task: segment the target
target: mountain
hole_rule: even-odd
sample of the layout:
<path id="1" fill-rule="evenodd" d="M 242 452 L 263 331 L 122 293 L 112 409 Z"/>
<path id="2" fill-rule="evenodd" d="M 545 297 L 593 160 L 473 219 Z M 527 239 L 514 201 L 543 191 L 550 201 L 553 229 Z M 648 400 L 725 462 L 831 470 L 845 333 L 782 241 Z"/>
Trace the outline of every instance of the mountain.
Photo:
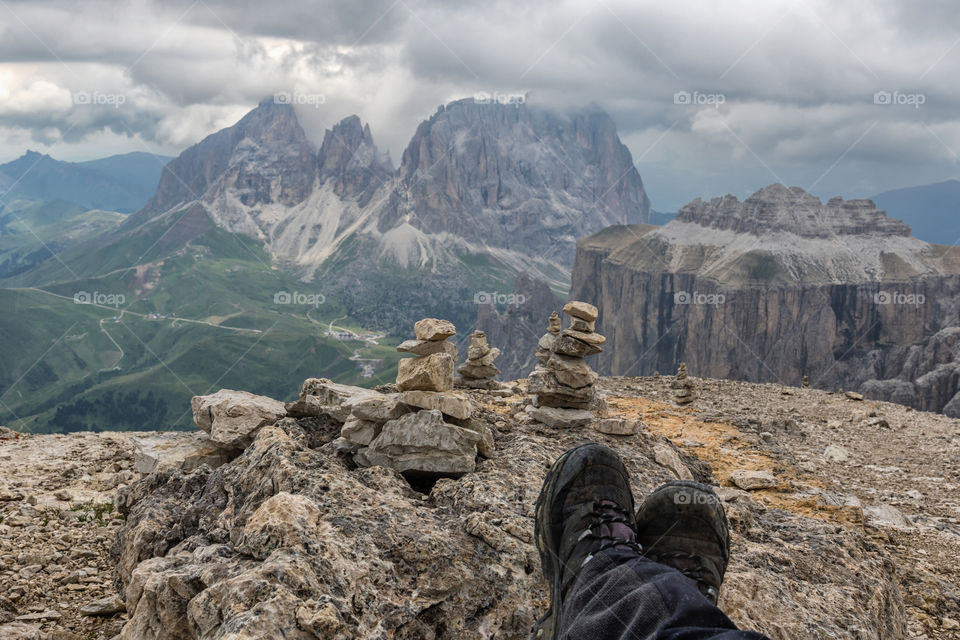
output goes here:
<path id="1" fill-rule="evenodd" d="M 772 184 L 742 202 L 730 195 L 705 202 L 699 199 L 683 207 L 667 226 L 614 226 L 579 242 L 571 296 L 613 310 L 600 319 L 598 330 L 609 338 L 599 363 L 600 370 L 621 375 L 673 371 L 686 361 L 693 375 L 799 385 L 804 375 L 818 388 L 858 390 L 874 398 L 891 400 L 922 409 L 960 415 L 960 332 L 957 311 L 960 301 L 960 252 L 911 237 L 908 225 L 884 215 L 871 201 L 834 198 L 825 203 L 798 188 Z"/>
<path id="2" fill-rule="evenodd" d="M 641 181 L 609 117 L 593 108 L 563 114 L 535 107 L 479 104 L 470 99 L 445 105 L 420 126 L 395 169 L 388 154 L 377 148 L 370 127 L 351 115 L 328 129 L 318 147 L 307 138 L 292 107 L 267 99 L 234 125 L 202 139 L 164 167 L 155 192 L 143 208 L 94 236 L 19 257 L 0 278 L 0 297 L 12 312 L 0 319 L 0 333 L 18 336 L 0 371 L 0 383 L 15 390 L 2 399 L 13 413 L 0 412 L 0 419 L 30 430 L 125 429 L 146 414 L 159 426 L 184 427 L 182 411 L 172 409 L 225 377 L 259 393 L 276 394 L 275 362 L 293 360 L 303 375 L 338 377 L 371 386 L 386 378 L 399 356 L 389 347 L 408 335 L 414 321 L 429 315 L 454 320 L 462 342 L 483 312 L 498 320 L 505 346 L 533 352 L 522 340 L 542 333 L 542 306 L 554 306 L 568 285 L 576 239 L 613 223 L 645 220 L 650 209 Z M 484 305 L 485 293 L 508 292 L 519 286 L 529 306 L 511 310 L 508 304 Z M 124 296 L 122 305 L 101 307 L 72 303 L 76 293 Z M 284 292 L 315 300 L 318 304 L 278 304 Z M 517 372 L 528 359 L 517 356 Z"/>
<path id="3" fill-rule="evenodd" d="M 960 180 L 949 180 L 944 182 L 887 191 L 871 197 L 878 207 L 885 210 L 891 215 L 902 219 L 911 226 L 915 236 L 928 242 L 953 245 L 960 244 Z"/>
<path id="4" fill-rule="evenodd" d="M 71 202 L 86 208 L 128 213 L 138 210 L 154 194 L 163 166 L 170 158 L 141 152 L 130 153 L 86 162 L 75 163 L 59 161 L 47 155 L 28 150 L 22 157 L 0 166 L 0 194 L 5 202 L 20 199 L 45 202 L 59 200 Z"/>

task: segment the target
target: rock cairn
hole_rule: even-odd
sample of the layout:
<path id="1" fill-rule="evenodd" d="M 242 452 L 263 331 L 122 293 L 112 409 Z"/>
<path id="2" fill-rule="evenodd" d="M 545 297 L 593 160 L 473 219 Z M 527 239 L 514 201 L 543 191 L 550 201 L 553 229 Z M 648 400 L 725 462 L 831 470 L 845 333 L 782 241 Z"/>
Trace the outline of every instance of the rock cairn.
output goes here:
<path id="1" fill-rule="evenodd" d="M 808 375 L 804 375 L 802 379 L 802 388 L 805 389 L 809 389 L 810 387 L 810 382 L 809 377 Z"/>
<path id="2" fill-rule="evenodd" d="M 563 330 L 560 316 L 555 311 L 549 318 L 547 332 L 540 340 L 535 355 L 539 364 L 528 377 L 527 391 L 535 395 L 534 404 L 526 409 L 535 420 L 554 427 L 572 427 L 591 423 L 596 416 L 605 417 L 604 404 L 597 398 L 594 386 L 598 376 L 585 362 L 585 357 L 602 351 L 600 346 L 607 339 L 594 331 L 598 312 L 597 308 L 585 302 L 571 301 L 564 306 L 563 312 L 572 318 L 570 326 Z"/>
<path id="3" fill-rule="evenodd" d="M 675 378 L 671 385 L 674 390 L 674 400 L 677 405 L 683 406 L 692 403 L 696 397 L 693 390 L 693 382 L 689 379 L 686 362 L 681 363 Z"/>
<path id="4" fill-rule="evenodd" d="M 501 351 L 497 348 L 492 348 L 488 345 L 485 332 L 478 330 L 472 333 L 470 337 L 471 341 L 468 350 L 468 356 L 466 362 L 457 369 L 461 377 L 455 381 L 458 386 L 477 389 L 489 389 L 500 388 L 500 384 L 493 380 L 496 375 L 500 374 L 500 370 L 493 364 L 495 359 L 500 355 Z"/>
<path id="5" fill-rule="evenodd" d="M 446 339 L 456 334 L 455 326 L 448 321 L 429 318 L 415 323 L 416 340 L 408 340 L 397 347 L 400 352 L 414 354 L 418 357 L 402 359 L 398 364 L 397 393 L 358 393 L 343 402 L 342 407 L 347 413 L 337 447 L 351 454 L 359 466 L 382 466 L 392 468 L 413 477 L 457 476 L 474 470 L 478 452 L 486 456 L 491 455 L 493 447 L 492 433 L 471 421 L 472 405 L 467 398 L 452 391 L 456 347 Z"/>

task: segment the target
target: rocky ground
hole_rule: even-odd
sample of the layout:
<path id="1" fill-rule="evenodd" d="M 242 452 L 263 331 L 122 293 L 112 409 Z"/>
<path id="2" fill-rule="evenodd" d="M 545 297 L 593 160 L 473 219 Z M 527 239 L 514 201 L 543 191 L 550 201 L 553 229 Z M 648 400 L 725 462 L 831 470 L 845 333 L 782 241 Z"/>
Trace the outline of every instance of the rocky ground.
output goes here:
<path id="1" fill-rule="evenodd" d="M 470 391 L 478 419 L 493 427 L 497 451 L 466 476 L 411 487 L 398 473 L 381 467 L 359 469 L 335 450 L 338 423 L 318 418 L 284 419 L 263 429 L 241 455 L 215 469 L 163 467 L 146 476 L 143 452 L 173 451 L 193 434 L 74 434 L 67 436 L 0 436 L 0 638 L 314 638 L 524 638 L 548 597 L 532 540 L 533 503 L 548 465 L 566 448 L 589 440 L 604 441 L 624 455 L 638 497 L 675 476 L 689 476 L 718 485 L 733 527 L 733 557 L 720 602 L 736 621 L 778 638 L 960 638 L 960 421 L 899 406 L 810 390 L 712 380 L 694 380 L 695 402 L 681 409 L 672 405 L 671 378 L 603 378 L 598 384 L 614 416 L 640 419 L 646 426 L 633 436 L 603 436 L 588 426 L 558 431 L 532 421 L 519 404 L 525 396 L 501 398 L 484 391 Z M 769 487 L 744 491 L 750 478 Z"/>

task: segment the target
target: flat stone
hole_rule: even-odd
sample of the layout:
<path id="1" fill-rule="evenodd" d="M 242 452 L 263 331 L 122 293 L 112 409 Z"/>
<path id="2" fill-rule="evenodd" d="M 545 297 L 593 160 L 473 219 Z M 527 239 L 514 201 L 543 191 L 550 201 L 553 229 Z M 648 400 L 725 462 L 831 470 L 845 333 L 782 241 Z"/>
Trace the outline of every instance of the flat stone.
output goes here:
<path id="1" fill-rule="evenodd" d="M 570 327 L 572 330 L 584 332 L 589 333 L 594 333 L 596 321 L 588 321 L 578 318 L 574 318 L 571 323 Z"/>
<path id="2" fill-rule="evenodd" d="M 539 367 L 527 377 L 526 388 L 528 393 L 536 395 L 538 403 L 542 406 L 589 409 L 595 398 L 595 392 L 592 386 L 576 389 L 560 384 L 552 372 L 546 369 Z"/>
<path id="3" fill-rule="evenodd" d="M 903 529 L 910 528 L 911 524 L 901 511 L 890 505 L 876 505 L 878 506 L 863 507 L 862 510 L 867 524 L 879 528 L 886 528 Z"/>
<path id="4" fill-rule="evenodd" d="M 582 358 L 554 354 L 545 365 L 551 370 L 559 383 L 568 387 L 578 389 L 592 385 L 597 381 L 598 376 L 585 362 Z"/>
<path id="5" fill-rule="evenodd" d="M 848 399 L 856 401 L 863 401 L 864 397 L 862 394 L 851 391 L 844 392 L 844 396 Z"/>
<path id="6" fill-rule="evenodd" d="M 620 418 L 607 418 L 596 421 L 593 425 L 594 429 L 600 433 L 610 435 L 627 436 L 636 434 L 639 427 L 637 421 Z"/>
<path id="7" fill-rule="evenodd" d="M 415 335 L 418 340 L 422 340 L 435 341 L 444 340 L 456 334 L 455 326 L 450 321 L 433 318 L 426 318 L 416 322 L 414 326 Z"/>
<path id="8" fill-rule="evenodd" d="M 525 410 L 531 417 L 540 422 L 554 428 L 573 428 L 586 425 L 592 422 L 595 419 L 593 413 L 587 410 L 549 407 L 538 407 L 528 406 Z"/>
<path id="9" fill-rule="evenodd" d="M 411 407 L 430 410 L 438 410 L 442 413 L 458 419 L 468 419 L 472 413 L 472 405 L 466 397 L 452 392 L 438 392 L 414 390 L 402 392 L 399 397 L 402 403 Z"/>
<path id="10" fill-rule="evenodd" d="M 341 437 L 353 444 L 360 446 L 367 446 L 374 439 L 378 436 L 382 428 L 382 423 L 367 420 L 355 419 L 346 421 L 341 429 Z"/>
<path id="11" fill-rule="evenodd" d="M 445 475 L 458 475 L 474 471 L 476 464 L 477 444 L 483 437 L 474 431 L 444 422 L 442 412 L 435 410 L 425 410 L 406 415 L 385 424 L 381 433 L 363 452 L 370 464 L 392 468 L 398 471 Z"/>
<path id="12" fill-rule="evenodd" d="M 101 616 L 109 616 L 127 611 L 125 605 L 118 595 L 112 594 L 90 602 L 79 609 L 79 613 L 84 616 L 92 617 Z"/>
<path id="13" fill-rule="evenodd" d="M 540 337 L 538 342 L 537 349 L 541 349 L 545 351 L 553 351 L 554 349 L 555 343 L 559 336 L 551 333 L 547 333 Z"/>
<path id="14" fill-rule="evenodd" d="M 590 322 L 595 321 L 598 316 L 598 308 L 588 303 L 577 301 L 569 301 L 563 308 L 563 312 L 572 317 L 578 318 Z"/>
<path id="15" fill-rule="evenodd" d="M 552 350 L 558 354 L 581 358 L 602 352 L 601 348 L 595 345 L 589 344 L 568 335 L 560 334 L 556 339 L 552 346 Z"/>
<path id="16" fill-rule="evenodd" d="M 335 383 L 325 378 L 310 378 L 303 382 L 298 400 L 285 406 L 288 415 L 292 417 L 314 417 L 327 416 L 342 423 L 348 419 L 349 410 L 343 408 L 342 404 L 348 399 L 358 396 L 376 394 L 372 390 L 360 387 Z"/>
<path id="17" fill-rule="evenodd" d="M 359 395 L 346 400 L 341 406 L 350 411 L 350 416 L 356 419 L 379 422 L 384 422 L 395 419 L 410 411 L 400 400 L 400 393 L 388 394 L 374 393 L 369 395 Z"/>
<path id="18" fill-rule="evenodd" d="M 581 341 L 594 346 L 598 346 L 606 342 L 606 338 L 600 334 L 577 331 L 569 328 L 563 330 L 563 334 L 577 339 Z"/>
<path id="19" fill-rule="evenodd" d="M 733 484 L 741 489 L 749 491 L 776 487 L 778 483 L 774 475 L 767 471 L 745 470 L 737 470 L 730 474 L 730 480 Z"/>
<path id="20" fill-rule="evenodd" d="M 480 456 L 488 459 L 493 456 L 495 446 L 495 442 L 492 431 L 486 424 L 477 420 L 471 418 L 457 421 L 457 426 L 473 431 L 479 434 L 481 438 L 477 443 L 477 451 Z"/>
<path id="21" fill-rule="evenodd" d="M 138 436 L 131 439 L 135 448 L 133 469 L 143 474 L 177 468 L 188 474 L 205 464 L 214 469 L 229 461 L 232 456 L 214 443 L 205 432 L 184 433 L 180 432 L 169 432 Z"/>
<path id="22" fill-rule="evenodd" d="M 475 360 L 479 360 L 489 354 L 491 350 L 489 346 L 483 345 L 485 346 L 472 346 L 468 347 L 468 360 L 474 361 Z"/>
<path id="23" fill-rule="evenodd" d="M 501 373 L 500 369 L 493 365 L 481 365 L 473 364 L 468 361 L 456 369 L 458 373 L 465 378 L 484 379 L 493 378 Z"/>
<path id="24" fill-rule="evenodd" d="M 447 353 L 457 359 L 458 353 L 456 345 L 445 340 L 432 341 L 430 340 L 407 340 L 397 346 L 397 351 L 421 356 L 430 355 L 434 353 Z"/>
<path id="25" fill-rule="evenodd" d="M 447 353 L 438 353 L 422 357 L 401 359 L 398 365 L 397 387 L 399 391 L 419 390 L 434 391 L 450 391 L 453 387 L 453 373 L 454 359 Z"/>
<path id="26" fill-rule="evenodd" d="M 224 389 L 210 395 L 192 397 L 191 404 L 194 420 L 198 428 L 210 435 L 211 440 L 219 446 L 230 449 L 242 449 L 250 444 L 255 433 L 259 428 L 286 415 L 286 408 L 282 402 L 247 392 Z"/>

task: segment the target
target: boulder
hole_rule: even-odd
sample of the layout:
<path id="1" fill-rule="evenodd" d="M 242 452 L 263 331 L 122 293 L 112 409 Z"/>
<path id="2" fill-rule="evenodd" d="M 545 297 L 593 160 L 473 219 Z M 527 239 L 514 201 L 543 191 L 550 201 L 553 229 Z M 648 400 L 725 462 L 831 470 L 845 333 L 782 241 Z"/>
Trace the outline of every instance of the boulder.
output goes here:
<path id="1" fill-rule="evenodd" d="M 285 406 L 288 415 L 292 417 L 312 417 L 327 416 L 341 423 L 348 419 L 349 411 L 342 406 L 345 401 L 354 397 L 375 394 L 372 390 L 360 387 L 335 383 L 325 378 L 309 378 L 303 383 L 298 400 Z"/>
<path id="2" fill-rule="evenodd" d="M 191 400 L 194 421 L 199 428 L 209 434 L 212 441 L 222 448 L 231 449 L 243 449 L 250 443 L 255 432 L 264 425 L 273 422 L 286 415 L 284 404 L 276 400 L 247 392 L 223 389 L 214 394 L 203 396 L 194 396 Z"/>
<path id="3" fill-rule="evenodd" d="M 569 301 L 563 308 L 563 312 L 572 317 L 581 319 L 591 323 L 598 318 L 598 310 L 596 306 L 584 302 L 576 301 Z"/>
<path id="4" fill-rule="evenodd" d="M 405 415 L 384 425 L 381 433 L 363 452 L 370 464 L 388 467 L 401 472 L 409 472 L 444 475 L 456 475 L 471 472 L 475 469 L 478 442 L 482 435 L 468 429 L 446 423 L 441 412 L 437 410 L 425 410 Z"/>
<path id="5" fill-rule="evenodd" d="M 126 609 L 123 601 L 117 594 L 112 594 L 90 602 L 79 609 L 79 613 L 84 616 L 91 617 L 110 616 L 115 614 L 124 612 Z"/>
<path id="6" fill-rule="evenodd" d="M 430 340 L 407 340 L 398 345 L 397 352 L 408 353 L 420 356 L 430 355 L 436 353 L 447 353 L 456 359 L 458 354 L 456 345 L 445 340 L 432 341 Z"/>
<path id="7" fill-rule="evenodd" d="M 421 409 L 438 410 L 445 414 L 461 420 L 469 418 L 472 412 L 471 402 L 464 396 L 450 392 L 440 392 L 413 390 L 400 393 L 400 401 L 405 405 Z"/>
<path id="8" fill-rule="evenodd" d="M 432 318 L 426 318 L 416 322 L 414 326 L 415 335 L 418 340 L 435 341 L 444 340 L 456 334 L 455 326 L 450 321 Z"/>
<path id="9" fill-rule="evenodd" d="M 399 391 L 419 390 L 434 391 L 450 391 L 453 387 L 453 373 L 454 359 L 448 354 L 442 353 L 416 358 L 408 358 L 400 360 L 398 364 L 397 387 Z"/>
<path id="10" fill-rule="evenodd" d="M 556 428 L 572 428 L 590 424 L 594 419 L 593 413 L 587 410 L 550 407 L 538 407 L 528 406 L 525 411 L 534 419 L 548 426 Z"/>

